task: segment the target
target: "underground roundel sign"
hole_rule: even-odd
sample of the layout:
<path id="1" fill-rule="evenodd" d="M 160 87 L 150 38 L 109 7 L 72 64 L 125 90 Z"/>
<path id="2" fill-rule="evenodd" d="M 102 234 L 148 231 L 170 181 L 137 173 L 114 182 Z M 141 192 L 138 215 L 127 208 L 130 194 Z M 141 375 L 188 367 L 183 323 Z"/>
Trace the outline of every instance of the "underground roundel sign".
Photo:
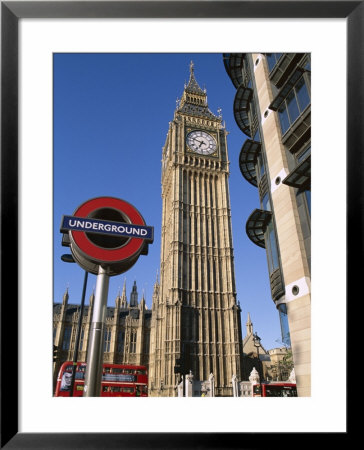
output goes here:
<path id="1" fill-rule="evenodd" d="M 112 197 L 98 197 L 87 201 L 80 205 L 74 212 L 72 216 L 64 215 L 62 219 L 60 231 L 64 234 L 63 245 L 69 245 L 74 258 L 79 265 L 90 273 L 97 274 L 100 264 L 104 269 L 108 269 L 109 276 L 121 274 L 133 266 L 141 254 L 147 254 L 148 244 L 153 242 L 154 228 L 146 225 L 141 213 L 132 205 L 124 200 Z"/>

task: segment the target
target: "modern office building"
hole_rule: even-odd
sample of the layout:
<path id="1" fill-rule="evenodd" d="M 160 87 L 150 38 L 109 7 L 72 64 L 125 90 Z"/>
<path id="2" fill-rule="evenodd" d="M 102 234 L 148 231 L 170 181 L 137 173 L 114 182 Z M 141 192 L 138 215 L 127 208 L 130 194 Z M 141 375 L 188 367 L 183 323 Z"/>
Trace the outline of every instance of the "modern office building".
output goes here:
<path id="1" fill-rule="evenodd" d="M 311 271 L 310 267 L 311 251 L 310 247 L 311 225 L 310 213 L 311 145 L 310 54 L 303 53 L 239 54 L 223 54 L 223 59 L 227 73 L 236 89 L 233 105 L 236 123 L 244 134 L 238 163 L 244 179 L 258 189 L 260 205 L 247 217 L 246 232 L 254 244 L 266 250 L 272 298 L 280 315 L 283 342 L 292 348 L 295 371 L 299 396 L 311 396 Z"/>
<path id="2" fill-rule="evenodd" d="M 241 379 L 242 347 L 240 308 L 237 302 L 233 261 L 232 238 L 228 176 L 229 168 L 226 137 L 227 133 L 223 125 L 222 118 L 212 113 L 208 108 L 206 91 L 201 89 L 196 80 L 192 62 L 189 81 L 185 86 L 181 100 L 177 104 L 173 119 L 170 123 L 162 155 L 162 201 L 161 260 L 159 293 L 153 298 L 149 378 L 151 396 L 177 396 L 176 387 L 181 375 L 192 371 L 194 378 L 201 381 L 209 379 L 211 373 L 215 378 L 215 396 L 232 396 L 232 375 Z"/>

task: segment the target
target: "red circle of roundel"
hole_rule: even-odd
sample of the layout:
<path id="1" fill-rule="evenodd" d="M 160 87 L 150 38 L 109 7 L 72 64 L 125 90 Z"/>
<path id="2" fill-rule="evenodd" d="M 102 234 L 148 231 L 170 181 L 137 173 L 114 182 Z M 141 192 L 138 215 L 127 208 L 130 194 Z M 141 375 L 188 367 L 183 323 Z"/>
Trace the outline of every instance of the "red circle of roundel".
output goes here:
<path id="1" fill-rule="evenodd" d="M 106 262 L 114 262 L 126 260 L 140 250 L 144 242 L 144 240 L 140 238 L 130 238 L 129 242 L 122 247 L 115 249 L 106 249 L 99 247 L 91 242 L 84 231 L 71 231 L 73 239 L 78 248 L 87 255 L 98 260 Z M 118 210 L 126 216 L 128 217 L 132 224 L 139 225 L 145 225 L 145 222 L 139 212 L 130 204 L 123 200 L 111 197 L 99 197 L 87 201 L 80 206 L 74 213 L 74 216 L 87 218 L 89 214 L 96 210 L 103 208 L 110 208 Z"/>

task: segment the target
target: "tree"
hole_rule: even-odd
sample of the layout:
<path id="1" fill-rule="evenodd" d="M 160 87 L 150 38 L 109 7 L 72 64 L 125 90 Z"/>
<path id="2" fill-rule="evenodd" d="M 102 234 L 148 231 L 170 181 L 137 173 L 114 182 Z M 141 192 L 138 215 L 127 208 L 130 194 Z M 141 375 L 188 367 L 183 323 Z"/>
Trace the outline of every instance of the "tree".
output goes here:
<path id="1" fill-rule="evenodd" d="M 284 346 L 286 354 L 280 359 L 268 366 L 267 367 L 269 373 L 272 378 L 276 380 L 285 381 L 289 378 L 291 372 L 294 366 L 293 359 L 292 349 L 288 345 L 277 340 L 276 342 L 280 342 Z"/>

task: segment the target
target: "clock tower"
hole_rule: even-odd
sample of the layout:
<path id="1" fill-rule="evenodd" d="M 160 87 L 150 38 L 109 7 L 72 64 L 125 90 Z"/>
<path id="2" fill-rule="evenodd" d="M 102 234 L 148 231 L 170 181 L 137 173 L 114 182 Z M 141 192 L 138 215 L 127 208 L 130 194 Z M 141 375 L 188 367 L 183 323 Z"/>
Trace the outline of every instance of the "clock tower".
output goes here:
<path id="1" fill-rule="evenodd" d="M 232 375 L 241 378 L 242 344 L 240 309 L 236 299 L 228 177 L 229 173 L 226 133 L 221 118 L 213 114 L 208 108 L 206 91 L 201 89 L 195 78 L 193 64 L 191 61 L 189 82 L 185 86 L 182 98 L 178 100 L 174 118 L 170 123 L 165 144 L 162 151 L 162 199 L 163 205 L 161 239 L 161 257 L 160 280 L 153 296 L 153 306 L 149 372 L 150 394 L 154 396 L 177 396 L 176 387 L 181 375 L 187 375 L 191 370 L 196 380 L 208 380 L 211 372 L 215 378 L 215 396 L 232 396 Z"/>

